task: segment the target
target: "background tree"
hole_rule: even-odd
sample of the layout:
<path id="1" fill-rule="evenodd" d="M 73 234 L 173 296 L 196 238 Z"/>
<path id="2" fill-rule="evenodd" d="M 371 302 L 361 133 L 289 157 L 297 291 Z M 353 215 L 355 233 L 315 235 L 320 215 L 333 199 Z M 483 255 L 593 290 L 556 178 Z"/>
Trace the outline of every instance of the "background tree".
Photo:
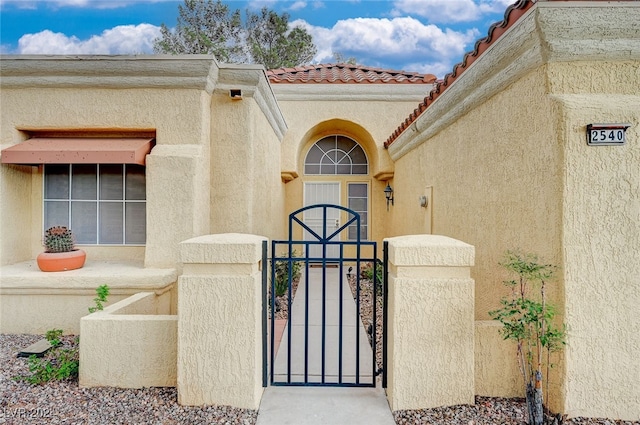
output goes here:
<path id="1" fill-rule="evenodd" d="M 212 54 L 219 60 L 223 62 L 243 62 L 245 58 L 242 42 L 242 25 L 241 16 L 238 10 L 231 12 L 228 6 L 223 4 L 220 0 L 215 1 L 209 0 L 185 0 L 183 5 L 178 6 L 179 14 L 176 27 L 173 31 L 163 23 L 161 27 L 161 37 L 154 41 L 154 51 L 158 53 L 181 54 Z"/>
<path id="2" fill-rule="evenodd" d="M 357 58 L 353 57 L 346 58 L 344 54 L 340 52 L 333 52 L 333 57 L 336 63 L 342 64 L 344 63 L 352 65 L 357 65 Z"/>
<path id="3" fill-rule="evenodd" d="M 281 15 L 264 7 L 258 14 L 248 11 L 244 25 L 239 10 L 232 11 L 219 0 L 185 0 L 184 6 L 179 6 L 179 14 L 176 28 L 172 31 L 163 23 L 161 27 L 161 37 L 154 41 L 154 52 L 159 53 L 182 54 L 212 54 L 221 62 L 262 64 L 268 69 L 296 66 L 311 62 L 317 50 L 311 35 L 302 27 L 289 28 L 289 16 L 286 12 Z"/>
<path id="4" fill-rule="evenodd" d="M 246 41 L 250 57 L 254 63 L 264 64 L 267 69 L 273 69 L 283 67 L 292 67 L 311 62 L 317 50 L 311 35 L 303 27 L 298 27 L 288 30 L 289 15 L 284 12 L 281 16 L 265 7 L 257 15 L 247 10 L 246 35 Z"/>

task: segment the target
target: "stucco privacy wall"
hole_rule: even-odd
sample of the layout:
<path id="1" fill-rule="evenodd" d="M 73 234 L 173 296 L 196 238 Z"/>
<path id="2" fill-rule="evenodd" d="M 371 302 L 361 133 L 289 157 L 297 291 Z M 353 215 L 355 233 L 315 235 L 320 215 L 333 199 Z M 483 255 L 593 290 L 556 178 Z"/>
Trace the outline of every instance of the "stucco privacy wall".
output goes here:
<path id="1" fill-rule="evenodd" d="M 474 283 L 469 274 L 474 261 L 474 246 L 440 235 L 412 235 L 387 239 L 389 250 L 389 276 L 387 362 L 388 375 L 387 396 L 392 410 L 415 409 L 474 403 L 474 322 L 473 313 Z"/>
<path id="2" fill-rule="evenodd" d="M 177 315 L 170 315 L 170 307 L 152 292 L 141 292 L 81 319 L 81 327 L 79 385 L 85 387 L 106 386 L 124 388 L 163 387 L 172 387 L 176 386 L 177 364 Z"/>
<path id="3" fill-rule="evenodd" d="M 560 379 L 552 385 L 551 408 L 571 415 L 596 416 L 637 420 L 640 409 L 639 365 L 640 337 L 637 309 L 639 290 L 637 276 L 640 264 L 637 251 L 639 211 L 638 153 L 640 30 L 640 5 L 636 2 L 538 2 L 475 62 L 388 148 L 395 162 L 396 205 L 393 210 L 393 230 L 403 234 L 413 231 L 411 221 L 403 218 L 417 213 L 411 202 L 425 186 L 433 186 L 433 232 L 458 238 L 476 246 L 476 318 L 487 319 L 487 311 L 497 306 L 504 277 L 497 263 L 505 250 L 517 248 L 536 253 L 561 267 L 552 299 L 560 308 L 569 329 L 564 359 L 551 379 Z M 587 147 L 586 124 L 601 122 L 630 122 L 626 147 Z"/>
<path id="4" fill-rule="evenodd" d="M 177 386 L 179 403 L 185 405 L 228 405 L 257 410 L 262 394 L 262 356 L 263 352 L 262 323 L 262 266 L 262 245 L 266 238 L 243 234 L 221 234 L 196 237 L 181 243 L 181 253 L 185 272 L 179 279 L 178 352 Z"/>

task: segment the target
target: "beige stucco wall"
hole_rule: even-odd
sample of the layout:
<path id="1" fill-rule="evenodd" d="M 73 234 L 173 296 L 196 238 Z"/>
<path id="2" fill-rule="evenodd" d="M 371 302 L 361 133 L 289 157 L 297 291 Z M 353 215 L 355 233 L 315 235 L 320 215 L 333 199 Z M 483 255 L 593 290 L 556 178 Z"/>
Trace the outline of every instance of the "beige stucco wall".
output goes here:
<path id="1" fill-rule="evenodd" d="M 640 32 L 636 24 L 640 18 L 640 5 L 632 2 L 539 2 L 456 81 L 389 149 L 395 164 L 396 205 L 392 212 L 393 230 L 399 234 L 415 232 L 418 224 L 405 218 L 419 216 L 415 199 L 428 185 L 433 187 L 433 231 L 476 245 L 476 265 L 471 272 L 476 281 L 476 319 L 484 320 L 504 292 L 500 283 L 506 276 L 497 264 L 505 250 L 517 248 L 535 253 L 560 267 L 554 290 L 549 294 L 568 326 L 567 345 L 551 378 L 550 408 L 574 416 L 592 416 L 637 420 L 640 409 L 639 375 L 640 325 L 636 307 L 640 293 L 637 283 L 640 260 L 637 254 L 640 192 L 637 145 L 639 124 Z M 589 147 L 586 142 L 587 123 L 630 123 L 627 146 Z M 496 339 L 489 329 L 475 329 L 487 340 L 476 344 L 476 365 L 492 354 L 485 342 Z M 511 393 L 510 384 L 490 391 Z M 514 379 L 511 375 L 501 383 L 506 385 Z"/>
<path id="2" fill-rule="evenodd" d="M 516 342 L 505 343 L 500 332 L 502 326 L 499 322 L 491 320 L 485 321 L 475 321 L 475 346 L 474 350 L 475 372 L 475 394 L 481 396 L 524 397 L 524 384 L 516 362 Z"/>
<path id="3" fill-rule="evenodd" d="M 211 206 L 210 223 L 211 233 L 241 232 L 258 234 L 273 238 L 283 238 L 285 232 L 281 218 L 284 214 L 284 184 L 281 180 L 281 163 L 280 159 L 281 141 L 255 99 L 244 94 L 242 100 L 232 100 L 226 91 L 215 95 L 213 101 L 213 111 L 225 108 L 226 114 L 214 113 L 212 117 L 212 130 L 211 159 Z"/>
<path id="4" fill-rule="evenodd" d="M 342 185 L 342 205 L 347 205 L 346 186 L 348 182 L 369 182 L 369 217 L 370 239 L 380 242 L 389 235 L 385 196 L 383 192 L 387 179 L 392 176 L 394 165 L 383 146 L 384 142 L 402 120 L 413 111 L 418 103 L 433 86 L 428 84 L 274 84 L 273 88 L 280 108 L 288 124 L 288 129 L 282 143 L 282 172 L 296 172 L 297 177 L 286 184 L 286 201 L 285 210 L 287 215 L 303 206 L 304 183 L 312 181 L 320 182 L 339 181 Z M 304 176 L 304 159 L 311 146 L 323 137 L 336 134 L 348 136 L 358 142 L 364 149 L 368 159 L 370 170 L 368 176 Z"/>
<path id="5" fill-rule="evenodd" d="M 562 104 L 565 121 L 560 133 L 565 142 L 563 209 L 563 244 L 566 309 L 565 318 L 569 330 L 566 350 L 566 413 L 572 416 L 600 416 L 640 421 L 640 315 L 637 310 L 640 303 L 640 250 L 640 99 L 640 61 L 577 63 L 558 63 L 548 68 L 554 98 Z M 585 126 L 590 123 L 629 123 L 626 145 L 590 147 L 585 143 Z"/>
<path id="6" fill-rule="evenodd" d="M 474 321 L 473 317 L 474 281 L 468 276 L 474 261 L 474 247 L 459 241 L 439 235 L 412 235 L 386 239 L 389 243 L 389 282 L 387 350 L 388 354 L 387 370 L 388 375 L 387 396 L 392 410 L 415 409 L 474 403 Z"/>
<path id="7" fill-rule="evenodd" d="M 82 289 L 90 296 L 105 278 L 109 286 L 129 285 L 127 295 L 138 291 L 148 270 L 165 270 L 173 276 L 172 284 L 180 270 L 179 243 L 194 236 L 230 230 L 263 234 L 273 237 L 282 235 L 284 186 L 280 177 L 280 142 L 286 127 L 262 67 L 250 65 L 220 65 L 210 56 L 199 55 L 179 56 L 3 56 L 0 62 L 2 106 L 0 121 L 0 149 L 25 141 L 34 132 L 55 133 L 66 130 L 82 135 L 112 136 L 155 133 L 156 144 L 146 161 L 146 213 L 147 237 L 145 246 L 83 246 L 89 257 L 84 269 L 73 274 L 50 275 L 38 273 L 34 258 L 42 251 L 43 217 L 43 167 L 3 164 L 0 168 L 0 220 L 5 225 L 0 237 L 0 291 L 9 305 L 4 311 L 20 313 L 4 317 L 3 328 L 15 332 L 35 332 L 55 325 L 77 334 L 81 312 L 86 310 L 85 298 L 51 298 L 73 303 L 66 311 L 60 302 L 52 302 L 51 308 L 40 309 L 42 320 L 32 327 L 25 315 L 33 309 L 15 310 L 33 296 L 63 293 L 69 285 L 60 283 L 67 277 L 86 286 Z M 229 88 L 242 88 L 245 98 L 237 104 L 228 99 Z M 134 267 L 133 277 L 117 281 L 117 275 Z M 99 266 L 104 261 L 110 262 L 110 269 Z M 33 304 L 41 307 L 46 298 Z"/>
<path id="8" fill-rule="evenodd" d="M 177 355 L 177 315 L 170 315 L 170 307 L 152 292 L 142 292 L 129 297 L 104 309 L 81 318 L 81 327 L 79 385 L 83 387 L 106 386 L 124 388 L 161 387 L 166 386 L 172 387 L 176 385 Z"/>
<path id="9" fill-rule="evenodd" d="M 262 300 L 262 244 L 266 239 L 258 236 L 242 234 L 221 234 L 203 236 L 185 241 L 181 245 L 184 274 L 179 278 L 178 333 L 178 367 L 177 382 L 179 402 L 184 405 L 229 405 L 243 408 L 258 409 L 262 393 Z"/>
<path id="10" fill-rule="evenodd" d="M 197 74 L 189 84 L 184 83 L 173 68 L 180 65 L 180 61 L 152 58 L 135 60 L 119 57 L 90 57 L 84 62 L 62 57 L 8 57 L 3 60 L 2 102 L 3 106 L 0 130 L 1 147 L 6 148 L 27 138 L 27 131 L 52 130 L 107 130 L 103 133 L 129 131 L 155 130 L 157 145 L 147 161 L 147 244 L 143 254 L 147 265 L 157 267 L 175 267 L 178 259 L 177 243 L 189 237 L 207 232 L 208 191 L 197 190 L 208 172 L 207 156 L 209 139 L 209 112 L 210 96 L 207 92 L 206 78 L 213 63 L 211 58 L 201 58 L 188 62 L 199 69 L 180 70 L 186 74 Z M 1 264 L 9 264 L 34 258 L 41 251 L 42 219 L 42 176 L 40 167 L 4 165 L 0 168 L 0 177 L 2 221 L 14 223 L 2 235 L 0 242 L 2 249 Z M 89 261 L 113 258 L 130 259 L 130 253 L 117 247 L 93 248 Z M 147 80 L 140 81 L 130 74 L 135 71 L 147 76 Z"/>
<path id="11" fill-rule="evenodd" d="M 417 201 L 428 185 L 432 187 L 433 232 L 462 240 L 477 247 L 476 265 L 472 268 L 472 275 L 476 282 L 476 320 L 489 319 L 488 311 L 498 307 L 500 297 L 509 291 L 501 282 L 507 278 L 498 265 L 507 249 L 520 249 L 537 254 L 560 266 L 562 176 L 561 171 L 562 152 L 557 135 L 559 117 L 554 103 L 546 94 L 545 71 L 541 68 L 526 75 L 456 121 L 410 153 L 397 160 L 393 184 L 395 188 L 395 205 L 390 213 L 393 232 L 399 235 L 421 232 L 422 220 L 407 220 L 406 216 L 424 218 L 424 211 Z M 556 290 L 551 296 L 556 303 L 562 300 Z"/>

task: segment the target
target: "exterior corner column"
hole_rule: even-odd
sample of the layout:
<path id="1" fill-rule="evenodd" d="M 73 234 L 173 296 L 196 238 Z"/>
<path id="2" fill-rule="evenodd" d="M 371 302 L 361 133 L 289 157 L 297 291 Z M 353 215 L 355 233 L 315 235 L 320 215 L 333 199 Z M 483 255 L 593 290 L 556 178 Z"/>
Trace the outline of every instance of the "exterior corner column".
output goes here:
<path id="1" fill-rule="evenodd" d="M 219 234 L 193 238 L 179 244 L 184 270 L 178 281 L 178 331 L 177 376 L 178 402 L 183 405 L 227 405 L 240 408 L 258 409 L 263 392 L 262 381 L 262 266 L 262 243 L 267 238 L 243 234 Z"/>
<path id="2" fill-rule="evenodd" d="M 474 281 L 470 276 L 470 268 L 474 263 L 475 252 L 474 247 L 463 242 L 443 236 L 431 235 L 413 235 L 388 238 L 389 277 L 388 281 L 387 370 L 387 396 L 392 410 L 416 409 L 474 403 Z"/>

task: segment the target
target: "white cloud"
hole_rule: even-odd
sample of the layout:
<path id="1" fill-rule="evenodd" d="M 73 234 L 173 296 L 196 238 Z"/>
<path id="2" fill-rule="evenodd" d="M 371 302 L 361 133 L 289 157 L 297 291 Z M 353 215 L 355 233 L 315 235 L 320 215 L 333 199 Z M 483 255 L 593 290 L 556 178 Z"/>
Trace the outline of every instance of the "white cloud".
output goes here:
<path id="1" fill-rule="evenodd" d="M 289 10 L 295 11 L 306 8 L 308 2 L 300 0 L 299 1 L 295 1 L 289 8 Z"/>
<path id="2" fill-rule="evenodd" d="M 470 30 L 464 33 L 448 29 L 442 29 L 432 24 L 426 25 L 411 17 L 389 19 L 359 18 L 338 21 L 332 28 L 315 27 L 302 20 L 295 21 L 291 24 L 301 25 L 311 33 L 318 50 L 314 63 L 333 62 L 333 53 L 338 52 L 347 57 L 355 57 L 358 62 L 369 66 L 377 66 L 385 64 L 411 71 L 418 71 L 432 73 L 441 76 L 450 71 L 455 63 L 460 61 L 469 44 L 477 39 L 478 30 Z M 412 68 L 419 65 L 420 69 Z"/>
<path id="3" fill-rule="evenodd" d="M 47 30 L 33 34 L 27 34 L 21 37 L 18 42 L 18 54 L 137 54 L 153 52 L 153 41 L 160 36 L 160 28 L 149 24 L 118 26 L 103 32 L 86 40 L 81 40 L 76 37 L 54 32 Z"/>
<path id="4" fill-rule="evenodd" d="M 478 1 L 470 0 L 396 0 L 394 3 L 394 9 L 392 13 L 395 16 L 402 16 L 408 14 L 424 17 L 433 23 L 444 23 L 469 22 L 477 20 L 481 18 L 483 14 L 501 12 L 505 10 L 509 4 L 513 3 L 513 0 L 482 0 Z"/>

